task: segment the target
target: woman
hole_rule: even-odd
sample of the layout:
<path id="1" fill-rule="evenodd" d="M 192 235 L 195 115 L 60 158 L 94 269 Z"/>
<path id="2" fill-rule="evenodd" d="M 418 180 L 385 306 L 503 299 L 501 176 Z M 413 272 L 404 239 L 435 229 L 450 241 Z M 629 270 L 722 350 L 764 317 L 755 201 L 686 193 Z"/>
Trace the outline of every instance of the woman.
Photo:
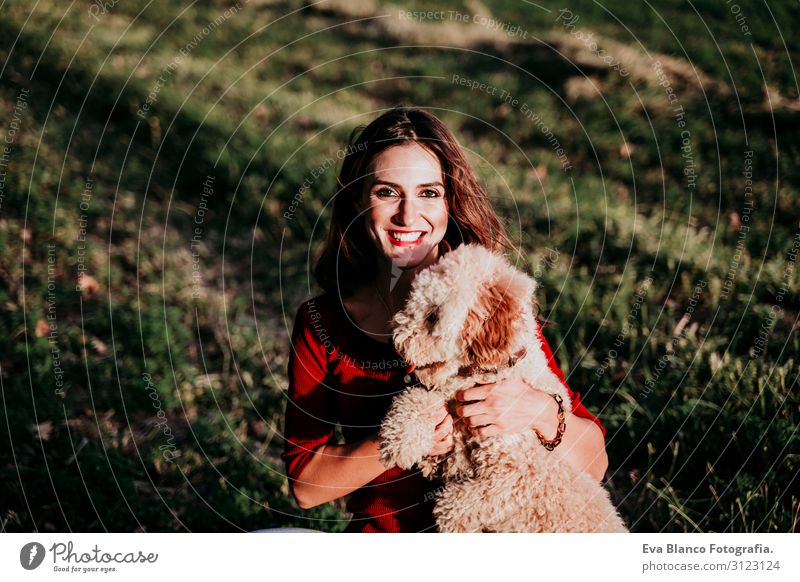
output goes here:
<path id="1" fill-rule="evenodd" d="M 391 318 L 404 304 L 416 274 L 449 250 L 463 243 L 475 242 L 504 251 L 512 248 L 503 228 L 451 131 L 437 118 L 422 109 L 396 107 L 353 134 L 339 177 L 331 225 L 314 273 L 325 293 L 301 304 L 295 318 L 289 367 L 289 401 L 286 409 L 284 458 L 291 490 L 301 508 L 308 508 L 352 494 L 346 508 L 354 514 L 345 531 L 360 532 L 436 531 L 432 513 L 435 489 L 442 483 L 425 479 L 418 471 L 384 466 L 380 460 L 378 430 L 394 396 L 414 379 L 411 370 L 393 348 Z M 476 385 L 459 393 L 455 419 L 443 407 L 431 455 L 445 454 L 453 447 L 453 422 L 463 422 L 478 435 L 491 436 L 535 429 L 548 438 L 557 432 L 557 404 L 551 396 L 515 381 Z M 579 402 L 580 394 L 569 391 L 574 406 L 557 452 L 565 461 L 601 480 L 607 468 L 603 425 Z M 564 381 L 539 327 L 538 333 L 552 370 Z M 345 444 L 336 444 L 335 425 L 340 424 Z"/>

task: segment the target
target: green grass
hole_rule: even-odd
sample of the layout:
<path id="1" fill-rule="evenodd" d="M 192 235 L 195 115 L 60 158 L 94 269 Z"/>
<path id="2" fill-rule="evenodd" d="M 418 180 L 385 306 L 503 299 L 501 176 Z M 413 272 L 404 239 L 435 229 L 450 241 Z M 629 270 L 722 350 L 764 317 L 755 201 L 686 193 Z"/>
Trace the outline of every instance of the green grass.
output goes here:
<path id="1" fill-rule="evenodd" d="M 746 14 L 753 37 L 743 36 L 731 14 L 708 2 L 679 3 L 631 11 L 622 3 L 574 2 L 578 29 L 591 33 L 633 72 L 625 79 L 598 61 L 556 20 L 561 3 L 492 2 L 493 18 L 528 30 L 528 40 L 493 37 L 479 27 L 452 32 L 453 21 L 417 24 L 413 39 L 398 18 L 399 3 L 380 3 L 349 15 L 339 2 L 317 8 L 282 2 L 244 7 L 207 35 L 169 74 L 163 74 L 180 50 L 233 3 L 217 1 L 195 6 L 176 19 L 183 7 L 121 1 L 93 27 L 86 2 L 69 5 L 13 1 L 0 8 L 2 132 L 7 130 L 21 87 L 31 90 L 11 152 L 0 213 L 0 376 L 5 424 L 0 451 L 0 519 L 6 531 L 250 530 L 283 524 L 341 531 L 346 519 L 341 502 L 303 512 L 290 499 L 280 458 L 289 326 L 308 289 L 307 250 L 320 242 L 336 172 L 323 173 L 289 222 L 282 215 L 312 169 L 343 147 L 351 129 L 398 102 L 430 106 L 458 135 L 531 268 L 540 274 L 543 315 L 554 323 L 545 332 L 571 385 L 608 427 L 609 487 L 633 531 L 797 531 L 798 500 L 798 275 L 790 254 L 798 233 L 798 93 L 795 69 L 797 14 L 783 3 Z M 518 107 L 503 106 L 499 98 L 450 83 L 453 73 L 497 86 L 540 114 L 566 150 L 573 169 L 565 174 L 547 140 Z M 48 244 L 54 245 L 53 286 L 64 395 L 56 394 L 51 345 L 36 324 L 47 322 Z M 201 297 L 193 298 L 191 238 L 205 175 L 216 176 L 199 246 Z M 87 215 L 86 265 L 99 286 L 95 293 L 75 293 L 80 215 Z M 679 128 L 651 67 L 654 58 L 663 61 L 685 113 L 686 127 Z M 753 150 L 753 205 L 746 237 L 737 228 L 744 218 L 744 150 Z M 689 129 L 697 187 L 687 189 L 680 152 L 682 129 Z M 167 440 L 151 394 L 156 394 L 179 457 L 167 464 L 161 452 Z M 473 14 L 475 3 L 447 2 L 440 9 Z M 79 206 L 89 174 L 96 181 L 87 208 Z M 136 115 L 156 87 L 156 96 L 148 115 Z M 633 146 L 630 160 L 619 154 L 625 141 Z M 431 9 L 420 3 L 406 3 L 406 10 Z M 546 260 L 546 247 L 558 251 L 557 260 Z M 149 373 L 155 392 L 149 392 L 142 374 Z M 705 283 L 688 313 L 697 283 Z"/>

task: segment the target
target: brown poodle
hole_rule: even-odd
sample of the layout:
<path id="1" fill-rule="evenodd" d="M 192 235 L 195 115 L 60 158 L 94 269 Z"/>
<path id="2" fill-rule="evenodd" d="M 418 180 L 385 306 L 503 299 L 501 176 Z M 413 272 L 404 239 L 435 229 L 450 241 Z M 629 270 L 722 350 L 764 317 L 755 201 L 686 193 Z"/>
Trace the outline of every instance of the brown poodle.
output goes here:
<path id="1" fill-rule="evenodd" d="M 537 336 L 532 304 L 536 281 L 510 265 L 504 257 L 476 244 L 465 244 L 446 254 L 438 262 L 416 275 L 406 307 L 394 317 L 394 346 L 407 362 L 414 365 L 419 384 L 396 396 L 381 426 L 381 458 L 385 463 L 407 468 L 417 465 L 426 477 L 440 476 L 446 485 L 436 493 L 434 515 L 441 532 L 621 532 L 628 531 L 601 484 L 567 464 L 560 446 L 549 452 L 542 446 L 533 430 L 502 436 L 482 438 L 469 434 L 459 422 L 454 427 L 455 446 L 446 456 L 425 456 L 434 444 L 434 430 L 443 404 L 452 409 L 457 390 L 474 386 L 478 380 L 495 382 L 515 377 L 544 392 L 561 395 L 565 411 L 571 411 L 571 402 L 564 384 L 551 372 Z"/>

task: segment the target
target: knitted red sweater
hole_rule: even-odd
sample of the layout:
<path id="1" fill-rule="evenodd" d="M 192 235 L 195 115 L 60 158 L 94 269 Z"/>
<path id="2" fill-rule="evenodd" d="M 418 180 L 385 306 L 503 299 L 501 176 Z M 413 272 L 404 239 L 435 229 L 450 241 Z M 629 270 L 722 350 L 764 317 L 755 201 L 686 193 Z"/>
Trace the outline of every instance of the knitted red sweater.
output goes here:
<path id="1" fill-rule="evenodd" d="M 283 456 L 289 480 L 297 480 L 317 449 L 326 443 L 336 444 L 334 429 L 338 422 L 346 443 L 361 440 L 377 432 L 394 396 L 405 388 L 406 363 L 391 344 L 373 339 L 358 328 L 336 296 L 326 293 L 304 302 L 297 311 L 292 334 L 292 349 L 288 363 L 289 384 L 284 433 L 285 443 Z M 418 470 L 405 470 L 394 467 L 351 494 L 345 507 L 353 514 L 345 532 L 434 532 L 436 528 L 432 513 L 435 490 L 443 483 L 424 478 Z M 605 427 L 580 403 L 580 393 L 573 392 L 567 387 L 572 400 L 574 414 L 595 421 L 606 436 Z M 566 385 L 563 372 L 558 368 L 539 327 L 537 331 L 552 370 Z"/>

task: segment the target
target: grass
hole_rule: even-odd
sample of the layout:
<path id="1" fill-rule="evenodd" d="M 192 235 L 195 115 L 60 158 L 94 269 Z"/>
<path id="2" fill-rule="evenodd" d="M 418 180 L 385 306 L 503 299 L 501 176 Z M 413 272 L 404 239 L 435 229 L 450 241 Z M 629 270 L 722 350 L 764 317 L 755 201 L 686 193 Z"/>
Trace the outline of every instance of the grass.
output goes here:
<path id="1" fill-rule="evenodd" d="M 554 323 L 545 332 L 571 385 L 608 428 L 609 487 L 633 531 L 798 531 L 798 275 L 795 267 L 798 193 L 796 48 L 787 32 L 797 25 L 796 13 L 780 3 L 746 14 L 753 36 L 743 36 L 733 17 L 710 2 L 676 3 L 631 12 L 619 4 L 572 3 L 577 31 L 588 32 L 632 73 L 622 78 L 558 21 L 557 3 L 498 3 L 448 2 L 441 9 L 488 15 L 528 31 L 527 40 L 452 21 L 411 23 L 398 17 L 399 4 L 248 3 L 206 34 L 202 31 L 234 3 L 215 1 L 192 7 L 120 2 L 94 23 L 86 3 L 16 2 L 3 5 L 0 98 L 6 134 L 22 87 L 30 91 L 14 137 L 0 209 L 0 372 L 5 428 L 0 449 L 0 518 L 6 531 L 219 531 L 294 525 L 341 531 L 347 517 L 340 502 L 303 512 L 290 498 L 280 458 L 289 328 L 298 304 L 316 290 L 307 278 L 307 253 L 322 237 L 336 171 L 323 172 L 289 221 L 282 216 L 310 171 L 343 147 L 351 129 L 399 102 L 429 106 L 457 133 L 526 259 L 541 278 L 543 315 Z M 546 137 L 522 111 L 523 102 L 554 130 L 574 169 L 564 173 Z M 494 85 L 518 100 L 517 106 L 451 82 L 454 74 Z M 214 176 L 196 259 L 190 245 L 206 175 Z M 680 128 L 653 67 L 659 59 L 686 115 Z M 689 188 L 681 150 L 686 129 L 696 181 Z M 752 151 L 752 207 L 744 199 L 745 151 Z M 79 293 L 74 288 L 81 263 L 94 280 Z M 53 346 L 65 381 L 60 395 L 55 384 Z M 199 34 L 203 37 L 174 68 L 169 66 Z M 77 244 L 81 215 L 85 215 L 85 249 Z M 96 185 L 85 198 L 87 175 Z M 163 450 L 180 454 L 168 463 Z M 150 111 L 136 114 L 151 97 Z"/>

